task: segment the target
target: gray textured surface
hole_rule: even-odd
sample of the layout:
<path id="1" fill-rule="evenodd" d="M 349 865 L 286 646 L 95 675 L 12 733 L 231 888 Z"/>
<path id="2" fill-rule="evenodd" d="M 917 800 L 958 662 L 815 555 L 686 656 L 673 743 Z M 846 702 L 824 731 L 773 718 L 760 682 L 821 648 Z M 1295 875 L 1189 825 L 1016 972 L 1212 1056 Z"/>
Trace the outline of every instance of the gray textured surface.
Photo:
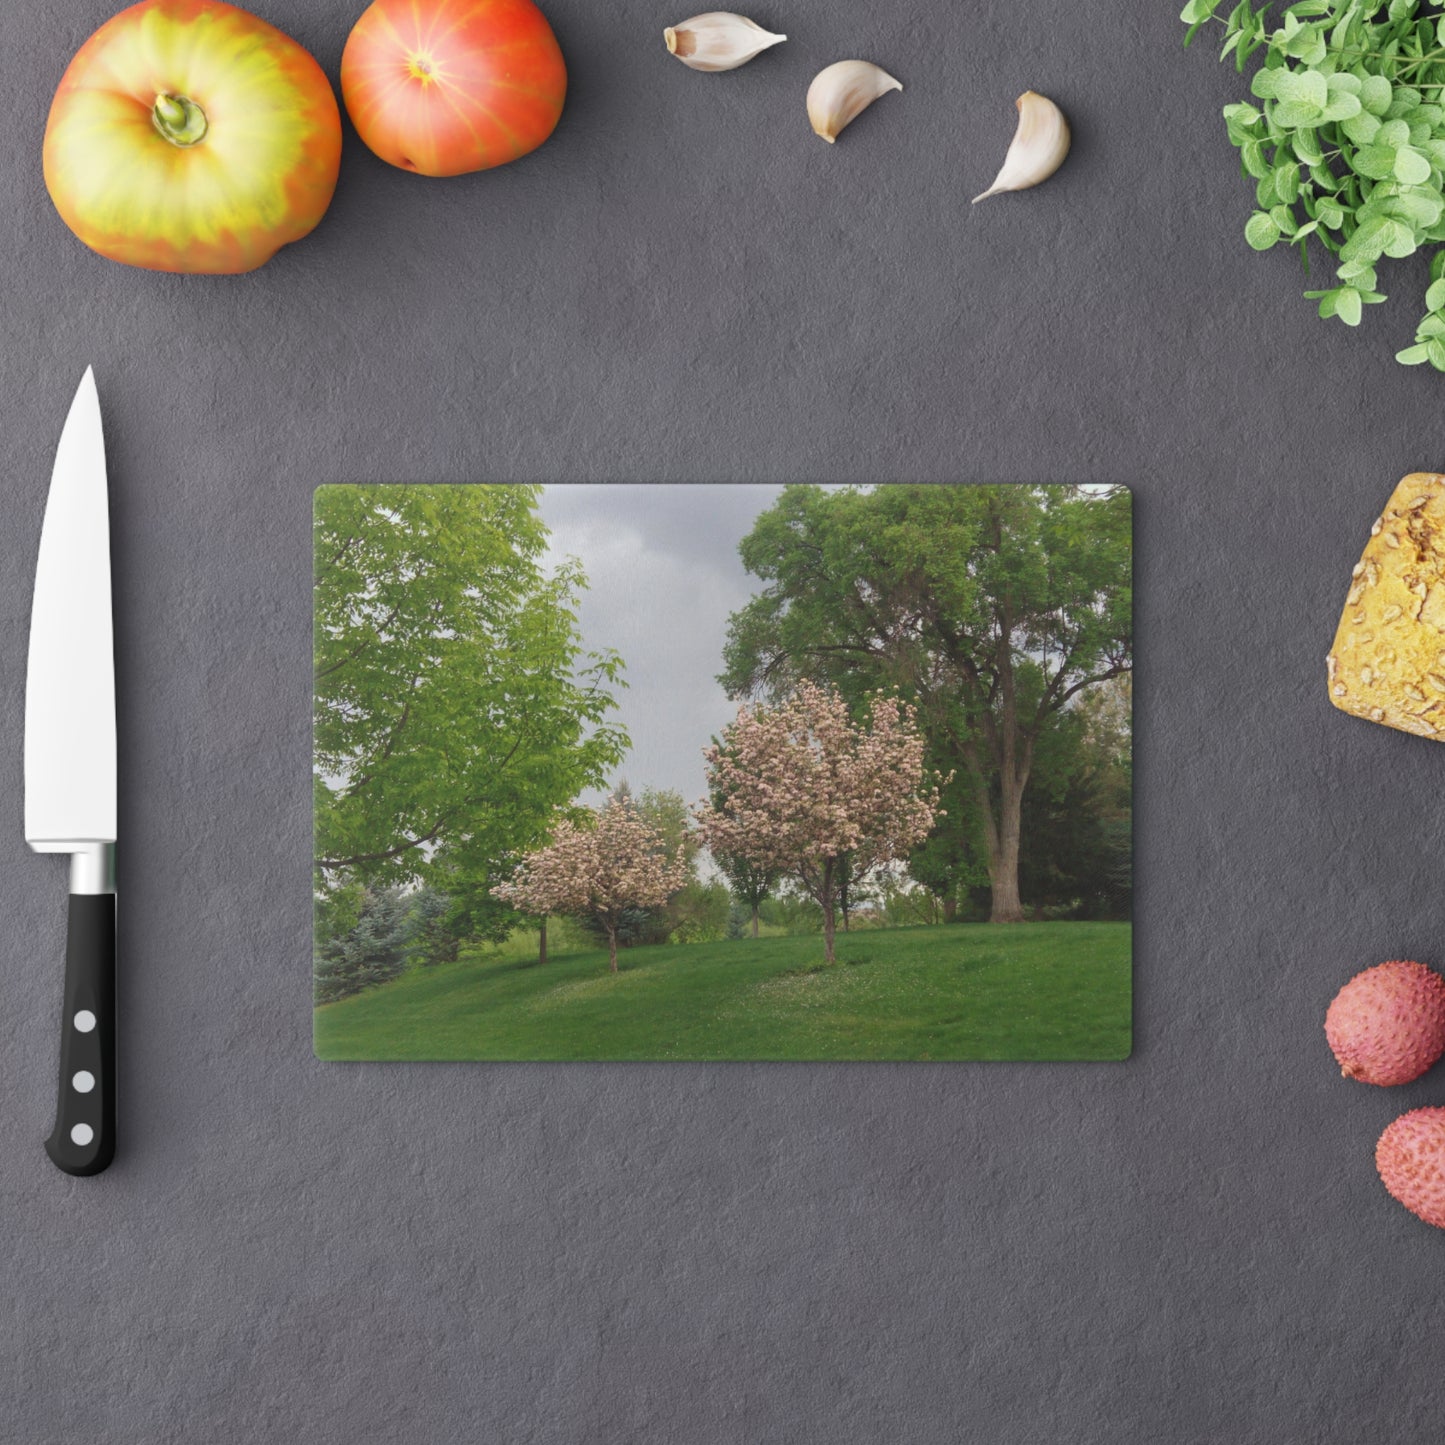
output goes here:
<path id="1" fill-rule="evenodd" d="M 1321 668 L 1348 570 L 1375 512 L 1403 471 L 1445 465 L 1445 382 L 1390 363 L 1416 315 L 1403 293 L 1355 335 L 1314 320 L 1291 256 L 1253 257 L 1239 237 L 1248 202 L 1216 113 L 1239 85 L 1202 50 L 1181 54 L 1174 4 L 801 4 L 757 13 L 795 39 L 734 76 L 695 76 L 663 54 L 664 9 L 550 0 L 574 84 L 556 139 L 511 171 L 443 184 L 388 171 L 349 136 L 340 193 L 321 231 L 248 280 L 181 280 L 122 270 L 82 251 L 47 205 L 37 155 L 50 90 L 107 0 L 52 1 L 12 14 L 0 65 L 9 132 L 0 171 L 3 296 L 0 581 L 0 855 L 8 917 L 0 957 L 0 1436 L 17 1442 L 364 1441 L 1327 1441 L 1436 1439 L 1445 1398 L 1437 1348 L 1445 1241 L 1383 1195 L 1370 1162 L 1377 1131 L 1407 1105 L 1445 1101 L 1445 1076 L 1389 1093 L 1347 1085 L 1332 1071 L 1319 1028 L 1329 994 L 1356 966 L 1400 953 L 1442 962 L 1440 748 L 1344 718 L 1325 705 Z M 1137 1054 L 1124 1066 L 751 1067 L 322 1066 L 311 1059 L 308 1008 L 308 512 L 322 479 L 1120 479 L 1136 487 L 1140 632 Z M 64 868 L 23 848 L 18 741 L 30 578 L 52 448 L 79 373 L 95 362 L 110 428 L 122 686 L 122 1153 L 101 1179 L 69 1181 L 48 1165 Z M 1046 189 L 970 210 L 1011 136 L 1013 95 L 1030 85 L 1054 93 L 1076 122 L 1074 158 Z M 887 63 L 905 82 L 830 149 L 808 134 L 801 99 L 813 70 L 851 52 Z M 270 0 L 260 7 L 335 70 L 355 3 Z"/>

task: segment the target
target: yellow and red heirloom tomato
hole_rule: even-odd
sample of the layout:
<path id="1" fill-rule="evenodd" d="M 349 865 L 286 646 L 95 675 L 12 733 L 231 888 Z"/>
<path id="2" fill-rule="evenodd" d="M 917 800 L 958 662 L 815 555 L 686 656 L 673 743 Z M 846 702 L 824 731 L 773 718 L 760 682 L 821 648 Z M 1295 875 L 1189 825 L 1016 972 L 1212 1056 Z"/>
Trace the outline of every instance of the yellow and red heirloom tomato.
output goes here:
<path id="1" fill-rule="evenodd" d="M 44 174 L 48 190 L 65 223 L 89 247 L 114 260 L 156 271 L 236 274 L 254 269 L 316 226 L 330 203 L 339 171 L 341 136 L 339 109 L 326 76 L 305 49 L 271 25 L 221 0 L 144 0 L 112 17 L 86 41 L 69 66 L 53 100 L 44 142 Z"/>
<path id="2" fill-rule="evenodd" d="M 566 65 L 548 22 L 531 0 L 376 0 L 359 19 L 347 41 L 341 63 L 342 98 L 358 133 L 370 149 L 390 164 L 428 176 L 451 176 L 503 165 L 537 148 L 550 136 L 560 117 L 566 90 Z"/>

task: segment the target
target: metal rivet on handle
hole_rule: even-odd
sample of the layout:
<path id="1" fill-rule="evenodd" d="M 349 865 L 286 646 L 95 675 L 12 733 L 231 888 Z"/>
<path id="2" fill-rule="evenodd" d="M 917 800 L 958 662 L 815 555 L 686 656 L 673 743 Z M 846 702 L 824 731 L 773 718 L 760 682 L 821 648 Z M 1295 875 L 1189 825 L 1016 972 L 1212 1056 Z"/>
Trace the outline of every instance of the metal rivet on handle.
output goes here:
<path id="1" fill-rule="evenodd" d="M 91 1092 L 95 1086 L 95 1077 L 90 1071 L 82 1070 L 73 1075 L 72 1086 L 76 1091 L 83 1094 Z"/>
<path id="2" fill-rule="evenodd" d="M 91 1010 L 82 1009 L 77 1012 L 73 1020 L 75 1029 L 83 1033 L 89 1033 L 95 1029 L 97 1022 L 95 1014 Z"/>
<path id="3" fill-rule="evenodd" d="M 73 1143 L 82 1146 L 88 1145 L 94 1139 L 94 1131 L 90 1125 L 83 1123 L 77 1123 L 70 1131 L 70 1137 Z"/>

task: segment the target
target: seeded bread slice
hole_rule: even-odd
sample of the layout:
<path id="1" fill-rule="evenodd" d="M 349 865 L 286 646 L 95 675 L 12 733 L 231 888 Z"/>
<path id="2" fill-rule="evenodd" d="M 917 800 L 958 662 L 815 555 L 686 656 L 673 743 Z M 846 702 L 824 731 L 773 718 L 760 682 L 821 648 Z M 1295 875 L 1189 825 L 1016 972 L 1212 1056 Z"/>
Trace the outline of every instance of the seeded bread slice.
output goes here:
<path id="1" fill-rule="evenodd" d="M 1330 701 L 1347 713 L 1418 735 L 1445 740 L 1445 474 L 1414 473 L 1400 481 L 1382 515 L 1375 522 L 1360 561 L 1355 565 L 1343 613 L 1326 663 Z"/>

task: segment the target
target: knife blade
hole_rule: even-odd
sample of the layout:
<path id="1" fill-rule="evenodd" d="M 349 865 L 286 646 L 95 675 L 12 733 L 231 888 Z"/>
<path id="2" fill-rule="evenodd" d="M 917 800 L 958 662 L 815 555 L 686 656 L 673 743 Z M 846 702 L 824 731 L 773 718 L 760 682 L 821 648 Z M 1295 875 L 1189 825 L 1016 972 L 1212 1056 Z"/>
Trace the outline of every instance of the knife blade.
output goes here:
<path id="1" fill-rule="evenodd" d="M 55 1165 L 74 1176 L 100 1173 L 112 1161 L 115 1144 L 115 917 L 114 854 L 117 837 L 115 691 L 107 479 L 99 398 L 92 370 L 87 369 L 72 403 L 58 445 L 40 541 L 32 608 L 25 704 L 25 836 L 33 851 L 70 854 L 71 862 L 58 1100 L 54 1130 L 44 1146 Z"/>

